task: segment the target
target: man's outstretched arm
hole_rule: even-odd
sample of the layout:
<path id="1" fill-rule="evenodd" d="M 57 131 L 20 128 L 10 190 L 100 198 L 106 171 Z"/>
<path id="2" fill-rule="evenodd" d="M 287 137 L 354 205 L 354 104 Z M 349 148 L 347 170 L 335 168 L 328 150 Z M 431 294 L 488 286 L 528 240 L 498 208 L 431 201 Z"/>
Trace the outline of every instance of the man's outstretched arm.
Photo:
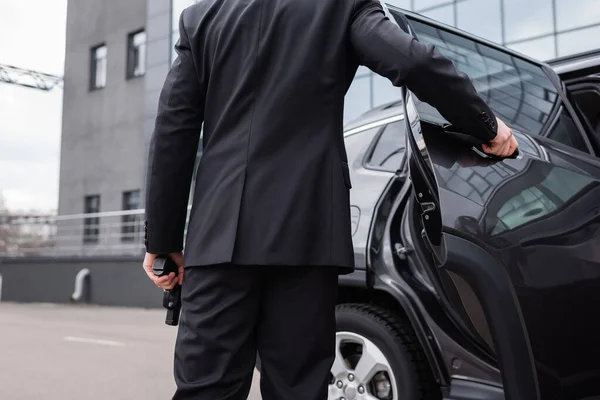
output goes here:
<path id="1" fill-rule="evenodd" d="M 487 148 L 494 154 L 506 156 L 512 154 L 517 145 L 509 128 L 495 117 L 492 111 L 477 93 L 470 80 L 464 73 L 457 71 L 452 62 L 440 54 L 433 46 L 420 43 L 387 18 L 380 3 L 375 0 L 356 0 L 350 31 L 352 45 L 360 62 L 375 72 L 387 78 L 396 86 L 405 85 L 422 100 L 432 105 L 451 123 L 480 141 L 483 144 L 491 142 L 493 146 Z M 514 147 L 511 152 L 511 143 Z"/>
<path id="2" fill-rule="evenodd" d="M 180 19 L 180 38 L 175 48 L 178 55 L 168 74 L 160 96 L 155 130 L 151 139 L 147 178 L 146 209 L 146 247 L 148 253 L 161 254 L 180 252 L 183 248 L 183 238 L 191 181 L 204 113 L 205 91 L 202 76 L 197 73 L 192 56 L 191 47 L 184 23 L 185 10 Z"/>

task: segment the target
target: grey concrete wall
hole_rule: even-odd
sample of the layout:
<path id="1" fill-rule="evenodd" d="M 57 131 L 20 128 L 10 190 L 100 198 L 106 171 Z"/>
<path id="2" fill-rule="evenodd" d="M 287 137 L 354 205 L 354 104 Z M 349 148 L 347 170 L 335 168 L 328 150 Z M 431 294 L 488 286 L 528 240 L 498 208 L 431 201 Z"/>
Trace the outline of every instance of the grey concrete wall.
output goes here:
<path id="1" fill-rule="evenodd" d="M 59 214 L 83 213 L 84 195 L 101 194 L 101 211 L 112 211 L 122 209 L 122 191 L 142 189 L 143 184 L 145 147 L 143 134 L 145 77 L 126 80 L 127 40 L 128 34 L 146 26 L 146 0 L 80 0 L 68 2 L 63 121 L 60 175 Z M 102 90 L 89 91 L 90 73 L 90 48 L 105 42 L 108 48 L 107 86 Z"/>
<path id="2" fill-rule="evenodd" d="M 141 258 L 105 258 L 63 258 L 0 259 L 0 274 L 2 278 L 2 288 L 1 301 L 18 302 L 35 302 L 68 303 L 74 291 L 75 279 L 76 274 L 83 268 L 88 268 L 90 272 L 86 302 L 99 305 L 157 308 L 162 306 L 162 292 L 148 279 L 141 266 Z"/>

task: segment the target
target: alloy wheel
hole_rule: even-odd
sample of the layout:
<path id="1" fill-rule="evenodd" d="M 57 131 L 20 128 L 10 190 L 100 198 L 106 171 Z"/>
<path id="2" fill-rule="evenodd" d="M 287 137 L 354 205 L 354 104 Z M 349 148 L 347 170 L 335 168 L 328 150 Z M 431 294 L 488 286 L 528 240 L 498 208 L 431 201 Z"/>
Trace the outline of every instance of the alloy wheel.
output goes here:
<path id="1" fill-rule="evenodd" d="M 336 332 L 336 348 L 335 359 L 331 371 L 328 400 L 398 400 L 396 381 L 390 363 L 381 350 L 372 341 L 361 335 L 350 332 Z"/>

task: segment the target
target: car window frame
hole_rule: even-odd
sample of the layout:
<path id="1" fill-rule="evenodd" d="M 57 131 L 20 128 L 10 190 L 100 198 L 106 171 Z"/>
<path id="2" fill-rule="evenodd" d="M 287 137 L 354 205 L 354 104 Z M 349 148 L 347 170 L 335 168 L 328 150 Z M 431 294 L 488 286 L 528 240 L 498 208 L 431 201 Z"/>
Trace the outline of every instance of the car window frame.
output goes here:
<path id="1" fill-rule="evenodd" d="M 585 144 L 587 149 L 587 153 L 595 157 L 600 157 L 600 153 L 596 152 L 593 140 L 590 136 L 591 132 L 587 132 L 581 117 L 576 111 L 576 109 L 569 99 L 566 84 L 552 68 L 547 64 L 485 39 L 460 30 L 424 16 L 413 12 L 407 11 L 395 6 L 387 4 L 389 10 L 396 20 L 398 15 L 405 18 L 408 23 L 411 35 L 418 39 L 418 34 L 410 23 L 416 21 L 461 37 L 466 40 L 486 46 L 536 66 L 543 72 L 550 81 L 556 90 L 561 104 L 572 119 L 579 135 Z M 535 136 L 550 140 L 554 143 L 561 143 L 547 137 L 536 133 Z M 569 146 L 569 148 L 579 152 L 582 151 Z"/>
<path id="2" fill-rule="evenodd" d="M 381 126 L 371 142 L 367 148 L 362 159 L 361 164 L 362 167 L 367 170 L 382 172 L 393 174 L 403 169 L 404 168 L 407 150 L 406 145 L 406 136 L 405 138 L 405 142 L 404 151 L 401 158 L 398 168 L 396 170 L 392 170 L 385 168 L 372 165 L 368 162 L 370 158 L 373 154 L 382 136 L 390 125 L 399 122 L 404 121 L 404 115 L 400 114 L 398 119 L 395 121 L 386 123 L 386 124 Z M 404 125 L 405 132 L 405 136 L 406 134 L 406 127 Z"/>
<path id="3" fill-rule="evenodd" d="M 391 116 L 360 125 L 354 128 L 346 130 L 343 132 L 344 139 L 351 136 L 356 135 L 371 129 L 383 127 L 385 125 L 404 119 L 403 113 L 399 112 L 399 113 Z"/>
<path id="4" fill-rule="evenodd" d="M 600 98 L 600 74 L 595 74 L 597 75 L 584 76 L 569 80 L 564 81 L 568 98 L 572 101 L 575 112 L 581 120 L 585 130 L 593 147 L 597 149 L 596 154 L 591 154 L 599 158 L 600 158 L 600 136 L 596 133 L 595 128 L 591 126 L 589 119 L 581 109 L 574 96 L 578 91 L 590 90 L 597 93 Z"/>

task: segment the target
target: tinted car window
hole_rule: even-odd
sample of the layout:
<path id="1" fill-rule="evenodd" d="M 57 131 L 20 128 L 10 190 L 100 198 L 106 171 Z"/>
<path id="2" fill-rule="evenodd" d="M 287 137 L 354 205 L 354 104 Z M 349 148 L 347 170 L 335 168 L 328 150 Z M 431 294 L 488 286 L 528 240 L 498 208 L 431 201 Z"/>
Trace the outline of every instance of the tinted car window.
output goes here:
<path id="1" fill-rule="evenodd" d="M 366 167 L 370 168 L 394 172 L 400 167 L 405 150 L 405 123 L 403 119 L 389 124 L 384 128 L 379 136 L 375 139 L 376 141 L 370 153 L 367 158 Z"/>
<path id="2" fill-rule="evenodd" d="M 567 112 L 561 106 L 561 110 L 558 123 L 551 128 L 549 132 L 548 137 L 560 143 L 562 143 L 581 151 L 587 151 L 586 145 L 580 134 L 572 134 L 578 131 L 573 120 Z"/>
<path id="3" fill-rule="evenodd" d="M 415 21 L 410 21 L 420 42 L 435 45 L 439 52 L 453 61 L 457 69 L 469 75 L 477 91 L 493 110 L 497 117 L 515 128 L 534 134 L 550 137 L 555 140 L 583 151 L 588 151 L 585 143 L 566 111 L 562 111 L 561 100 L 556 89 L 550 80 L 539 66 L 491 47 L 443 30 Z M 556 118 L 559 113 L 564 114 Z"/>
<path id="4" fill-rule="evenodd" d="M 600 107 L 597 106 L 600 104 L 600 92 L 594 88 L 585 88 L 585 89 L 574 92 L 573 97 L 581 112 L 585 117 L 593 130 L 597 140 L 600 139 Z"/>

